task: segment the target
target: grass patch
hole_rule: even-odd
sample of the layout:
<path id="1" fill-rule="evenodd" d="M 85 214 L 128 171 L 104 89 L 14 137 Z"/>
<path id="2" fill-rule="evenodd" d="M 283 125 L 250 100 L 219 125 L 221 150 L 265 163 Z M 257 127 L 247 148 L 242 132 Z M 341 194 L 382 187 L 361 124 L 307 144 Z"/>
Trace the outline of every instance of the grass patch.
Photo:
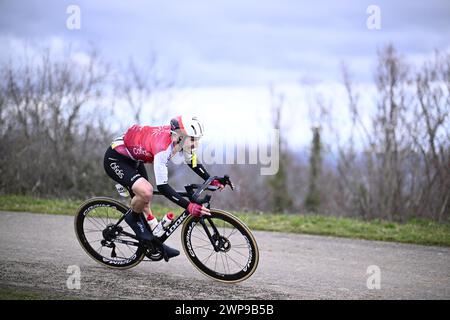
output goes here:
<path id="1" fill-rule="evenodd" d="M 233 212 L 253 230 L 261 230 L 309 234 L 375 240 L 429 245 L 450 246 L 450 223 L 438 223 L 430 220 L 420 219 L 413 219 L 403 224 L 380 220 L 364 221 L 357 219 L 322 216 L 318 215 L 268 214 Z M 69 215 L 73 215 L 83 201 L 77 200 L 60 200 L 36 198 L 21 196 L 0 196 L 0 210 L 7 211 L 17 211 Z M 170 208 L 155 204 L 152 208 L 155 215 L 159 217 L 171 210 L 179 214 L 179 209 Z"/>
<path id="2" fill-rule="evenodd" d="M 8 196 L 0 196 L 0 210 L 11 211 L 18 211 L 38 213 L 44 213 L 62 215 L 70 215 L 74 214 L 81 203 L 80 201 L 70 200 L 63 200 L 49 199 L 30 197 L 24 196 L 6 195 Z"/>
<path id="3" fill-rule="evenodd" d="M 63 200 L 59 199 L 51 199 L 13 195 L 0 195 L 0 210 L 7 211 L 12 211 L 36 213 L 40 213 L 60 215 L 74 215 L 80 206 L 85 200 L 73 200 L 67 199 Z M 171 209 L 155 204 L 152 208 L 156 213 L 156 215 L 162 215 Z M 126 204 L 127 200 L 122 200 L 120 201 Z"/>
<path id="4" fill-rule="evenodd" d="M 0 300 L 71 300 L 78 299 L 74 297 L 64 296 L 60 294 L 53 292 L 48 292 L 32 290 L 25 289 L 7 288 L 0 287 Z"/>
<path id="5" fill-rule="evenodd" d="M 373 240 L 432 245 L 450 246 L 450 223 L 439 223 L 428 220 L 422 220 L 415 219 L 403 224 L 379 220 L 365 221 L 349 218 L 331 217 L 315 215 L 265 215 L 236 213 L 241 219 L 253 229 L 260 230 L 276 231 L 322 235 Z"/>

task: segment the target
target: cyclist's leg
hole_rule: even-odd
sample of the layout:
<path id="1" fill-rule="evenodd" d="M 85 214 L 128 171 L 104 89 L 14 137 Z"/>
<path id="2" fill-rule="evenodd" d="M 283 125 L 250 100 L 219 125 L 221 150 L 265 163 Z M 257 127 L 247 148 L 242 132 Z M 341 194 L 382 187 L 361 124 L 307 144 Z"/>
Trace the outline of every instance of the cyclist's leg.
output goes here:
<path id="1" fill-rule="evenodd" d="M 135 177 L 136 173 L 136 162 L 120 154 L 109 147 L 105 153 L 104 160 L 104 167 L 105 171 L 110 178 L 119 183 L 124 187 L 130 192 L 131 197 L 135 197 L 132 191 L 132 184 L 141 176 Z"/>
<path id="2" fill-rule="evenodd" d="M 132 197 L 131 206 L 132 212 L 125 217 L 125 221 L 133 230 L 140 239 L 151 241 L 154 238 L 142 212 L 149 209 L 149 205 L 153 194 L 153 188 L 148 181 L 148 177 L 143 163 L 137 163 L 116 152 L 111 147 L 105 152 L 104 163 L 104 167 L 107 174 L 115 181 L 119 183 L 127 189 Z M 180 255 L 179 251 L 162 244 L 163 251 L 165 251 L 165 260 Z"/>
<path id="3" fill-rule="evenodd" d="M 118 153 L 109 147 L 105 154 L 104 161 L 104 168 L 107 174 L 115 181 L 119 183 L 129 191 L 133 202 L 135 198 L 141 198 L 134 194 L 133 189 L 135 182 L 142 179 L 141 174 L 137 171 L 138 163 Z M 140 207 L 134 208 L 132 206 L 130 214 L 125 215 L 125 220 L 130 226 L 139 238 L 146 240 L 151 240 L 153 237 Z"/>
<path id="4" fill-rule="evenodd" d="M 138 206 L 142 203 L 143 207 L 142 209 L 145 214 L 153 214 L 150 208 L 153 192 L 153 188 L 149 181 L 145 166 L 143 163 L 139 163 L 137 171 L 141 176 L 132 186 L 133 192 L 136 196 L 132 199 L 132 209 L 134 204 L 136 210 L 142 208 Z M 169 259 L 177 256 L 181 253 L 179 250 L 172 248 L 164 244 L 161 244 L 164 253 L 164 258 L 167 262 Z M 140 204 L 136 203 L 141 200 Z M 139 198 L 139 200 L 134 200 Z"/>
<path id="5" fill-rule="evenodd" d="M 137 168 L 137 172 L 146 180 L 149 181 L 148 175 L 145 167 L 144 163 L 140 162 Z M 150 195 L 148 203 L 144 206 L 143 211 L 146 216 L 150 213 L 152 217 L 153 215 L 150 205 L 151 204 L 152 196 L 152 195 Z M 152 190 L 154 189 L 153 188 L 150 183 L 150 186 Z M 152 192 L 153 195 L 153 191 Z"/>
<path id="6" fill-rule="evenodd" d="M 136 212 L 149 212 L 149 206 L 152 198 L 153 192 L 153 188 L 149 181 L 143 177 L 139 177 L 132 185 L 132 190 L 135 196 L 132 199 L 131 204 L 131 208 Z"/>

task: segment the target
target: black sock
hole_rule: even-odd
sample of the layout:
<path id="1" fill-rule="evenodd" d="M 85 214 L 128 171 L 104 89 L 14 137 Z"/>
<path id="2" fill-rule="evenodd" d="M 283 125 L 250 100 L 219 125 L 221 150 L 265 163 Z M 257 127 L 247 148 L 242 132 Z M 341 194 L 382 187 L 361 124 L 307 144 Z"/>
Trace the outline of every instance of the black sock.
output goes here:
<path id="1" fill-rule="evenodd" d="M 126 215 L 125 220 L 139 238 L 147 240 L 151 240 L 153 239 L 153 235 L 147 222 L 143 214 L 144 213 L 138 213 L 133 210 L 130 208 L 127 212 L 127 217 Z"/>
<path id="2" fill-rule="evenodd" d="M 129 208 L 127 212 L 126 213 L 126 214 L 129 213 L 134 216 L 137 217 L 143 212 L 140 213 L 135 211 L 131 208 Z"/>

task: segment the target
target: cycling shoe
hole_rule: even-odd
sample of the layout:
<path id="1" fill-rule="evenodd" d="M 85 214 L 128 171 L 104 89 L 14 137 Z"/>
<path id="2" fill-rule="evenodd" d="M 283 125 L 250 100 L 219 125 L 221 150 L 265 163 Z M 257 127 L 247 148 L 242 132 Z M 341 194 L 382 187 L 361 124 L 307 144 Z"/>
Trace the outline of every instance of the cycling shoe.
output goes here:
<path id="1" fill-rule="evenodd" d="M 169 259 L 178 256 L 180 253 L 180 251 L 174 248 L 172 248 L 164 244 L 162 244 L 163 252 L 163 256 L 166 262 L 168 262 Z"/>

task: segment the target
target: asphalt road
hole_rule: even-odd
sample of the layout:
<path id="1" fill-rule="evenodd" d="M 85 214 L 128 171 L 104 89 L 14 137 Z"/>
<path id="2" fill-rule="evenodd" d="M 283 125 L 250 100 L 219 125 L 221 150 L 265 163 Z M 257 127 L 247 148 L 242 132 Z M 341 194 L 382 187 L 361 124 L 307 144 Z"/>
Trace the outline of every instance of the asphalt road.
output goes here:
<path id="1" fill-rule="evenodd" d="M 23 213 L 0 212 L 0 289 L 31 291 L 52 297 L 98 299 L 389 299 L 450 299 L 450 248 L 415 245 L 269 232 L 254 232 L 260 251 L 260 261 L 258 269 L 250 279 L 238 284 L 222 284 L 203 276 L 192 266 L 183 253 L 169 262 L 144 262 L 132 269 L 121 271 L 101 266 L 89 257 L 79 245 L 73 229 L 73 217 Z M 70 274 L 66 272 L 70 265 L 77 265 L 81 270 L 80 289 L 68 289 L 66 283 Z M 367 273 L 368 266 L 378 266 L 380 273 L 380 288 L 368 289 L 367 280 L 371 275 Z M 168 239 L 168 244 L 182 250 L 179 233 Z"/>

